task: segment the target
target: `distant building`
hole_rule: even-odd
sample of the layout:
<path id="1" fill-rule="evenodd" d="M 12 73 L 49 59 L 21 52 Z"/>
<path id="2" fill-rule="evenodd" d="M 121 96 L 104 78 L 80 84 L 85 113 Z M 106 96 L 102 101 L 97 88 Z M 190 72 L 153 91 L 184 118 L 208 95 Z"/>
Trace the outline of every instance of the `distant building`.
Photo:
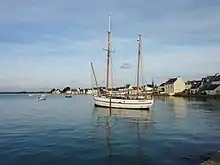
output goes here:
<path id="1" fill-rule="evenodd" d="M 189 81 L 185 82 L 185 89 L 188 90 L 193 86 L 197 84 L 201 84 L 201 80 L 191 80 L 193 81 Z"/>
<path id="2" fill-rule="evenodd" d="M 168 81 L 164 83 L 164 93 L 169 95 L 173 95 L 177 93 L 183 92 L 185 89 L 185 82 L 179 77 L 175 77 L 177 78 L 172 78 L 168 80 Z"/>
<path id="3" fill-rule="evenodd" d="M 200 82 L 193 84 L 192 83 L 191 87 L 188 92 L 190 94 L 198 94 L 200 91 L 201 86 L 201 82 L 199 83 Z"/>
<path id="4" fill-rule="evenodd" d="M 211 95 L 220 95 L 220 84 L 215 84 L 210 86 L 205 90 L 205 92 L 206 94 Z"/>
<path id="5" fill-rule="evenodd" d="M 153 84 L 147 84 L 143 86 L 142 85 L 142 89 L 143 89 L 145 93 L 150 93 L 148 94 L 152 93 L 153 93 L 153 92 L 156 88 L 157 87 Z"/>
<path id="6" fill-rule="evenodd" d="M 78 94 L 78 90 L 76 89 L 72 89 L 71 92 L 71 94 Z"/>
<path id="7" fill-rule="evenodd" d="M 55 89 L 50 92 L 53 94 L 60 94 L 61 92 L 61 90 L 59 89 Z"/>
<path id="8" fill-rule="evenodd" d="M 202 82 L 201 80 L 191 80 L 193 81 L 189 81 L 185 82 L 185 88 L 184 93 L 193 94 L 197 94 L 198 93 L 201 86 Z"/>
<path id="9" fill-rule="evenodd" d="M 98 92 L 98 88 L 96 87 L 94 88 L 90 88 L 85 90 L 85 94 L 91 95 L 99 93 Z"/>
<path id="10" fill-rule="evenodd" d="M 59 90 L 58 88 L 55 92 L 55 94 L 60 94 L 61 92 L 60 88 Z"/>
<path id="11" fill-rule="evenodd" d="M 217 73 L 215 76 L 215 79 L 214 77 L 211 83 L 213 85 L 220 85 L 220 74 Z"/>
<path id="12" fill-rule="evenodd" d="M 164 94 L 165 90 L 165 82 L 161 84 L 160 84 L 157 89 L 158 93 L 163 94 Z"/>
<path id="13" fill-rule="evenodd" d="M 202 82 L 201 91 L 203 91 L 203 92 L 207 89 L 211 88 L 212 83 L 214 79 L 219 75 L 217 74 L 211 76 L 207 76 L 203 78 L 202 77 Z"/>
<path id="14" fill-rule="evenodd" d="M 72 92 L 73 91 L 69 90 L 64 93 L 68 94 L 72 94 Z"/>

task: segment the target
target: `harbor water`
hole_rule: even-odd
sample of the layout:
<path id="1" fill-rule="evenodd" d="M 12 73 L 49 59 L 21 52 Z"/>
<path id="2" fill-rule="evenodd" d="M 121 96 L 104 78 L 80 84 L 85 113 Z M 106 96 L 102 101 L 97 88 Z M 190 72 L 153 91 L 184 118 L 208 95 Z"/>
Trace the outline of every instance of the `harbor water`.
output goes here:
<path id="1" fill-rule="evenodd" d="M 80 165 L 144 165 L 195 165 L 199 164 L 210 154 L 220 150 L 220 101 L 214 100 L 200 100 L 177 97 L 166 97 L 156 98 L 154 105 L 150 111 L 130 110 L 98 108 L 93 106 L 92 97 L 84 95 L 75 95 L 69 99 L 61 95 L 48 95 L 47 99 L 38 101 L 36 95 L 31 96 L 25 95 L 0 95 L 0 165 L 74 165 L 72 164 Z"/>

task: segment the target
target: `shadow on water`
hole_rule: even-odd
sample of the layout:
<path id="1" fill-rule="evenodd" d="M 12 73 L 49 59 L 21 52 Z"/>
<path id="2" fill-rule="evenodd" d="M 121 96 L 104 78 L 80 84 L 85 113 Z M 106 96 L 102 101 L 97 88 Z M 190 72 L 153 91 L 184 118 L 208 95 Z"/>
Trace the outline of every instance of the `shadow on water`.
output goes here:
<path id="1" fill-rule="evenodd" d="M 145 110 L 137 110 L 117 109 L 111 108 L 111 110 L 107 108 L 94 107 L 93 112 L 93 118 L 95 119 L 97 128 L 98 127 L 103 126 L 106 128 L 106 140 L 107 146 L 109 150 L 109 156 L 111 157 L 113 154 L 113 150 L 111 146 L 111 139 L 112 141 L 111 133 L 111 129 L 117 125 L 117 123 L 121 122 L 125 122 L 128 126 L 132 126 L 136 132 L 134 135 L 136 135 L 137 143 L 136 143 L 138 150 L 138 155 L 140 162 L 140 164 L 146 164 L 144 161 L 146 156 L 143 151 L 142 148 L 141 141 L 141 133 L 142 133 L 147 130 L 148 127 L 150 123 L 153 123 L 151 117 L 151 111 Z"/>

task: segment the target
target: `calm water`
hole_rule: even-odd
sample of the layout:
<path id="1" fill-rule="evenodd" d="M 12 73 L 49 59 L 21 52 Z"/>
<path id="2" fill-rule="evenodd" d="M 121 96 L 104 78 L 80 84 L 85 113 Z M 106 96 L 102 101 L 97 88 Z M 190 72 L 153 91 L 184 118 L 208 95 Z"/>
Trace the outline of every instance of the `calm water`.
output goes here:
<path id="1" fill-rule="evenodd" d="M 157 99 L 151 112 L 147 111 L 119 110 L 113 110 L 109 116 L 109 109 L 93 108 L 91 96 L 74 96 L 71 98 L 65 98 L 62 96 L 48 96 L 47 101 L 37 101 L 35 96 L 30 97 L 23 95 L 0 95 L 0 165 L 56 165 L 60 164 L 71 165 L 75 164 L 80 165 L 115 165 L 120 164 L 137 165 L 141 164 L 154 165 L 195 165 L 200 163 L 203 156 L 208 153 L 220 150 L 220 102 L 211 100 L 204 101 L 198 100 L 191 100 L 180 98 L 165 98 Z"/>

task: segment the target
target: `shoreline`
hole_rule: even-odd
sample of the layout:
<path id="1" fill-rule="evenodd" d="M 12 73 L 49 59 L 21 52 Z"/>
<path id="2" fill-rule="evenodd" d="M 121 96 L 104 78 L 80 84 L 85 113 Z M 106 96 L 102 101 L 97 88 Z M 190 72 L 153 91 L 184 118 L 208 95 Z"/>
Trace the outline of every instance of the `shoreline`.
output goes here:
<path id="1" fill-rule="evenodd" d="M 220 95 L 200 95 L 184 94 L 180 93 L 180 94 L 171 95 L 165 94 L 149 94 L 147 95 L 152 95 L 154 97 L 177 97 L 190 98 L 207 99 L 214 99 L 212 100 L 218 99 L 218 100 L 220 99 Z M 91 95 L 93 94 L 79 93 L 72 94 L 64 93 L 59 93 L 55 94 L 57 93 L 43 92 L 0 92 L 0 95 L 4 95 L 8 94 L 8 95 L 12 94 L 12 95 L 16 94 L 20 95 L 19 94 L 23 95 L 26 94 L 42 94 L 44 93 L 54 95 Z"/>
<path id="2" fill-rule="evenodd" d="M 185 94 L 180 93 L 180 94 L 171 95 L 165 94 L 154 94 L 152 95 L 157 97 L 158 95 L 158 97 L 162 96 L 167 97 L 177 97 L 192 98 L 198 98 L 202 99 L 200 98 L 213 99 L 220 99 L 220 95 L 199 95 Z"/>

